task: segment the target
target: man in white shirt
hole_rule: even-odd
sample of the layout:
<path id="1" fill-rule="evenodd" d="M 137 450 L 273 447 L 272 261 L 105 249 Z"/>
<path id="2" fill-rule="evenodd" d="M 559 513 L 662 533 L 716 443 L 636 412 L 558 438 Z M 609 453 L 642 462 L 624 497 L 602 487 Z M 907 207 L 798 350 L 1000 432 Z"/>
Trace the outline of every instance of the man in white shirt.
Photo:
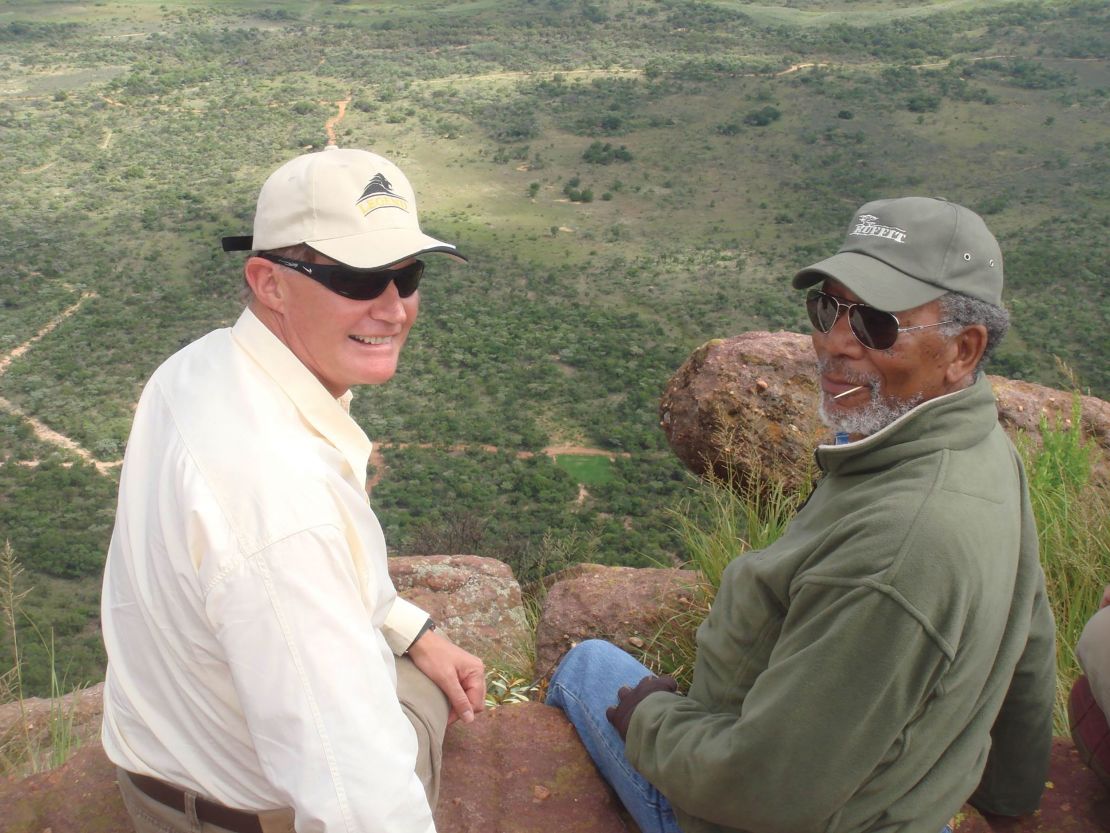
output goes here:
<path id="1" fill-rule="evenodd" d="M 104 577 L 102 624 L 109 660 L 104 692 L 103 745 L 118 770 L 124 800 L 139 833 L 175 831 L 419 833 L 432 831 L 440 746 L 448 719 L 470 722 L 485 700 L 482 662 L 439 635 L 425 612 L 397 597 L 387 571 L 385 541 L 364 487 L 371 442 L 348 414 L 352 386 L 389 380 L 418 311 L 422 253 L 443 253 L 461 260 L 454 247 L 421 233 L 412 186 L 397 166 L 370 152 L 331 147 L 295 158 L 271 174 L 260 192 L 252 237 L 224 238 L 224 249 L 252 251 L 243 268 L 250 300 L 234 327 L 212 332 L 172 356 L 151 376 L 138 405 L 121 475 L 118 510 Z"/>

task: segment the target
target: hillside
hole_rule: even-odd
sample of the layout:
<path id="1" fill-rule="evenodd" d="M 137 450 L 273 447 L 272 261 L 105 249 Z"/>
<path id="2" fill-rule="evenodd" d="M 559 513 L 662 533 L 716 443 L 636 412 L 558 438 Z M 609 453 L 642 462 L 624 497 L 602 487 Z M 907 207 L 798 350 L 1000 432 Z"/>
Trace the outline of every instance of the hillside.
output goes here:
<path id="1" fill-rule="evenodd" d="M 1110 315 L 1107 311 L 1109 10 L 1105 2 L 806 0 L 776 3 L 602 0 L 335 2 L 24 2 L 0 1 L 0 129 L 4 144 L 0 233 L 7 256 L 0 284 L 0 539 L 9 539 L 36 587 L 25 606 L 46 635 L 52 627 L 70 681 L 97 678 L 101 660 L 96 620 L 97 585 L 112 522 L 116 469 L 142 382 L 167 354 L 238 315 L 241 258 L 219 252 L 219 236 L 247 232 L 258 184 L 282 160 L 328 139 L 396 158 L 415 183 L 426 230 L 461 244 L 472 265 L 430 264 L 419 321 L 394 382 L 356 397 L 353 413 L 382 450 L 372 497 L 394 552 L 470 551 L 501 557 L 524 579 L 585 558 L 621 564 L 667 563 L 682 557 L 668 511 L 685 496 L 689 481 L 656 427 L 658 398 L 670 373 L 702 341 L 751 329 L 807 330 L 799 298 L 786 281 L 794 269 L 834 250 L 852 209 L 870 197 L 907 193 L 942 195 L 982 212 L 1003 243 L 1014 328 L 990 372 L 1067 388 L 1053 357 L 1063 358 L 1093 395 L 1110 399 Z M 562 444 L 601 449 L 613 457 L 557 459 L 533 452 Z M 25 633 L 32 687 L 46 685 L 40 640 Z"/>

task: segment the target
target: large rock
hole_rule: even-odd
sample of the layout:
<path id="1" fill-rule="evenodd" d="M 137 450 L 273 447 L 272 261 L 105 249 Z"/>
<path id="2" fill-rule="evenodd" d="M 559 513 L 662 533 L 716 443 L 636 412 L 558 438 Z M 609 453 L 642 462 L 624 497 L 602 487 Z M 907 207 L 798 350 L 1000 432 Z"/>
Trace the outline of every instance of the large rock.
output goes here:
<path id="1" fill-rule="evenodd" d="M 82 748 L 61 767 L 17 781 L 0 784 L 0 833 L 132 833 L 133 829 L 116 785 L 115 767 L 107 760 L 98 741 Z"/>
<path id="2" fill-rule="evenodd" d="M 471 725 L 450 727 L 445 743 L 442 786 L 436 821 L 439 833 L 602 833 L 624 833 L 635 830 L 598 774 L 560 711 L 537 703 L 523 703 L 481 713 Z M 62 767 L 18 781 L 0 782 L 0 833 L 132 833 L 116 784 L 114 768 L 106 759 L 98 743 L 82 749 Z M 1039 812 L 1020 819 L 984 818 L 968 805 L 956 816 L 955 833 L 1099 833 L 1110 829 L 1110 793 L 1081 762 L 1070 740 L 1060 738 L 1054 742 L 1048 785 Z"/>
<path id="3" fill-rule="evenodd" d="M 627 833 L 620 806 L 599 775 L 561 711 L 538 703 L 522 703 L 481 713 L 472 724 L 451 726 L 445 741 L 441 795 L 435 818 L 439 833 L 545 833 L 555 828 L 566 833 Z M 83 748 L 62 767 L 18 781 L 0 783 L 0 833 L 131 833 L 132 829 L 116 785 L 115 770 L 97 743 Z"/>
<path id="4" fill-rule="evenodd" d="M 396 556 L 389 559 L 389 572 L 399 595 L 428 611 L 439 627 L 452 641 L 484 660 L 487 665 L 520 668 L 529 665 L 532 636 L 522 603 L 521 590 L 509 567 L 496 559 L 467 555 Z"/>
<path id="5" fill-rule="evenodd" d="M 546 833 L 555 829 L 565 833 L 624 833 L 635 828 L 625 824 L 619 803 L 600 776 L 561 710 L 532 702 L 502 706 L 480 714 L 471 725 L 450 727 L 444 746 L 444 774 L 436 820 L 438 833 Z"/>
<path id="6" fill-rule="evenodd" d="M 665 389 L 660 406 L 660 423 L 676 455 L 693 472 L 743 486 L 772 474 L 791 489 L 801 485 L 812 451 L 820 436 L 815 410 L 817 391 L 812 350 L 809 339 L 793 333 L 750 332 L 735 337 L 710 341 L 698 348 L 674 374 Z"/>
<path id="7" fill-rule="evenodd" d="M 711 473 L 727 482 L 743 485 L 772 476 L 790 488 L 797 487 L 810 472 L 813 446 L 827 435 L 817 417 L 818 388 L 810 337 L 793 333 L 750 332 L 730 338 L 710 341 L 697 349 L 670 379 L 660 403 L 660 423 L 676 455 L 687 467 L 703 477 Z M 1034 384 L 989 376 L 999 401 L 1000 424 L 1013 436 L 1023 433 L 1038 444 L 1042 417 L 1051 427 L 1071 425 L 1073 394 Z M 1106 452 L 1110 452 L 1110 403 L 1090 396 L 1080 397 L 1082 431 Z M 1110 453 L 1106 453 L 1095 474 L 1096 482 L 1110 484 Z"/>
<path id="8" fill-rule="evenodd" d="M 664 619 L 694 595 L 697 581 L 695 573 L 678 569 L 615 567 L 581 563 L 548 578 L 549 587 L 536 631 L 536 677 L 544 679 L 549 678 L 562 655 L 577 643 L 590 638 L 606 639 L 627 650 L 642 648 L 653 639 Z"/>

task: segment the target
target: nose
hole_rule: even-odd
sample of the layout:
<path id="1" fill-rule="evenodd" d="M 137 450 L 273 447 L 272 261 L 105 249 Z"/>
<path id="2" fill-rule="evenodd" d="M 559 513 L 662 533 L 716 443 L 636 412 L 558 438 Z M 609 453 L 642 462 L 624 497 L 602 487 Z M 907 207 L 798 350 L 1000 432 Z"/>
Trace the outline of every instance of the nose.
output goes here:
<path id="1" fill-rule="evenodd" d="M 372 318 L 393 323 L 404 323 L 407 318 L 407 311 L 395 283 L 391 281 L 381 295 L 369 301 L 369 313 Z"/>
<path id="2" fill-rule="evenodd" d="M 832 356 L 858 357 L 862 355 L 866 349 L 852 333 L 849 325 L 847 310 L 841 306 L 833 326 L 828 333 L 814 332 L 814 338 L 821 346 L 826 354 Z"/>

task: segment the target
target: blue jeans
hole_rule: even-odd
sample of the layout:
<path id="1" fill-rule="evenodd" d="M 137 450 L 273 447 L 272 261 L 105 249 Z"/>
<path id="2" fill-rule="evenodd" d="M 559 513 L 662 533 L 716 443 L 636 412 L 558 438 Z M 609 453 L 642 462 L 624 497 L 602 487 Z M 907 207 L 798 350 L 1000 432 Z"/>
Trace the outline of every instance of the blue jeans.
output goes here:
<path id="1" fill-rule="evenodd" d="M 549 684 L 545 703 L 563 710 L 604 779 L 614 790 L 643 833 L 681 833 L 668 800 L 629 763 L 625 755 L 625 744 L 606 717 L 607 708 L 617 704 L 617 690 L 623 686 L 633 687 L 652 672 L 624 651 L 609 643 L 599 640 L 588 640 L 575 647 L 564 657 Z M 954 833 L 946 824 L 940 833 Z"/>
<path id="2" fill-rule="evenodd" d="M 625 756 L 625 744 L 606 717 L 606 709 L 617 704 L 617 690 L 623 686 L 634 687 L 643 677 L 652 675 L 651 671 L 621 649 L 601 640 L 588 640 L 575 647 L 564 657 L 549 684 L 545 703 L 563 709 L 602 776 L 614 790 L 643 833 L 681 833 L 668 800 L 634 769 Z"/>

